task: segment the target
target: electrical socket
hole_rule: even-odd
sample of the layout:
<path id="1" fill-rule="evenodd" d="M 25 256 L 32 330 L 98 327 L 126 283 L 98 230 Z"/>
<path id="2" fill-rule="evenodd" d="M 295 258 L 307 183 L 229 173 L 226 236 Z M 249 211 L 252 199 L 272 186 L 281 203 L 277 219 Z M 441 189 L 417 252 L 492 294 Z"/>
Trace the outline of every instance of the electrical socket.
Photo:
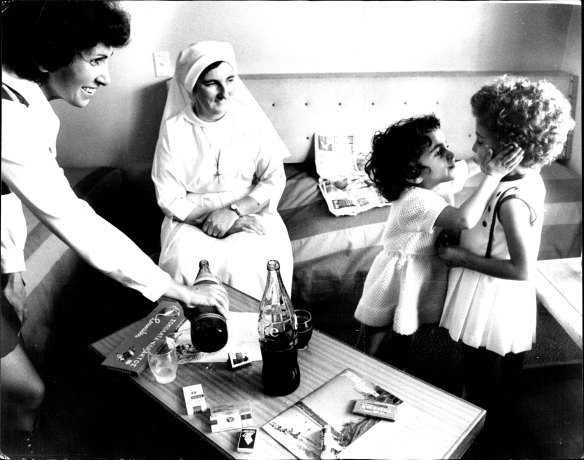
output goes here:
<path id="1" fill-rule="evenodd" d="M 172 71 L 170 66 L 169 53 L 166 51 L 157 51 L 153 53 L 154 64 L 154 68 L 156 77 L 172 77 Z"/>

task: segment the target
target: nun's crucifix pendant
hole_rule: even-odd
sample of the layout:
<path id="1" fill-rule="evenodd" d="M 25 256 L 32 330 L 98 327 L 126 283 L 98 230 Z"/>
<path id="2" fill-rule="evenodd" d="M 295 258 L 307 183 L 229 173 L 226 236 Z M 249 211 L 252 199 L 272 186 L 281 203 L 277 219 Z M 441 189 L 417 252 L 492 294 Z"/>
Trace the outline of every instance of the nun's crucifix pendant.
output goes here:
<path id="1" fill-rule="evenodd" d="M 220 149 L 216 158 L 216 171 L 214 175 L 220 183 L 220 176 L 224 175 L 220 172 L 220 160 L 221 152 Z"/>

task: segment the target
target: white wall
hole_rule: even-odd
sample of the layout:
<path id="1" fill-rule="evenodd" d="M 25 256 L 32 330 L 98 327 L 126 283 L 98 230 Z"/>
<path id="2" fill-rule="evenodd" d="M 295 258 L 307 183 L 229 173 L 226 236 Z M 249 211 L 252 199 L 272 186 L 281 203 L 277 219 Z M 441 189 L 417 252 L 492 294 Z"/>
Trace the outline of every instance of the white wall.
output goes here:
<path id="1" fill-rule="evenodd" d="M 484 2 L 219 2 L 179 2 L 127 1 L 122 3 L 132 17 L 132 41 L 126 48 L 116 51 L 111 64 L 112 84 L 99 92 L 87 109 L 79 110 L 58 101 L 53 104 L 63 123 L 58 144 L 60 161 L 63 166 L 116 165 L 124 167 L 151 161 L 157 136 L 164 95 L 164 79 L 154 77 L 152 52 L 169 51 L 172 67 L 177 53 L 188 44 L 208 39 L 229 41 L 233 44 L 241 74 L 301 73 L 378 71 L 383 72 L 427 71 L 509 71 L 566 70 L 580 74 L 581 27 L 574 18 L 580 15 L 580 6 L 542 3 Z M 573 165 L 581 164 L 581 160 L 574 159 Z"/>
<path id="2" fill-rule="evenodd" d="M 577 92 L 578 96 L 574 108 L 575 112 L 576 128 L 573 136 L 572 147 L 574 154 L 570 160 L 569 165 L 572 170 L 577 171 L 582 177 L 582 134 L 581 127 L 582 119 L 581 91 L 582 65 L 581 61 L 582 51 L 581 41 L 582 33 L 582 20 L 580 7 L 573 12 L 566 44 L 566 49 L 562 66 L 562 70 L 572 73 L 578 77 Z"/>

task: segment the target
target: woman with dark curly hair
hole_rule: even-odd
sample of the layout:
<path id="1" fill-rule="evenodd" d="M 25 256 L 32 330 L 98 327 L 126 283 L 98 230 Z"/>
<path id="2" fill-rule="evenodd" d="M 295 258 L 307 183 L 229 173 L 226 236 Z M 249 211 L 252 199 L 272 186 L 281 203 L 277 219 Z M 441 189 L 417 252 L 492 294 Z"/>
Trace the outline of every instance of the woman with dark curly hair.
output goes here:
<path id="1" fill-rule="evenodd" d="M 561 154 L 568 134 L 574 127 L 570 104 L 560 91 L 547 81 L 531 82 L 527 79 L 505 76 L 481 88 L 471 99 L 472 112 L 476 119 L 476 141 L 472 149 L 479 159 L 501 150 L 507 144 L 515 142 L 525 150 L 522 163 L 503 179 L 491 197 L 479 225 L 461 234 L 459 247 L 443 247 L 440 254 L 450 267 L 448 291 L 441 326 L 448 328 L 452 339 L 463 342 L 466 364 L 465 397 L 484 408 L 497 408 L 492 404 L 502 398 L 505 383 L 521 366 L 524 353 L 530 350 L 535 339 L 536 317 L 536 300 L 533 276 L 538 253 L 543 221 L 545 188 L 540 173 L 541 167 L 552 162 Z"/>
<path id="2" fill-rule="evenodd" d="M 365 282 L 363 294 L 355 312 L 355 318 L 362 323 L 360 340 L 364 341 L 365 351 L 374 355 L 378 353 L 382 342 L 392 330 L 388 361 L 399 368 L 407 367 L 407 357 L 414 332 L 423 324 L 438 323 L 443 307 L 447 284 L 447 266 L 439 259 L 435 246 L 440 229 L 457 230 L 470 228 L 476 224 L 489 197 L 505 174 L 517 165 L 522 158 L 520 149 L 509 148 L 493 159 L 483 156 L 480 166 L 487 174 L 469 199 L 458 208 L 453 206 L 453 185 L 459 185 L 468 176 L 465 162 L 458 162 L 458 169 L 438 120 L 433 114 L 399 121 L 383 132 L 375 133 L 372 145 L 372 153 L 364 168 L 382 195 L 393 202 L 384 237 L 384 248 L 374 261 Z M 478 170 L 478 164 L 472 161 L 473 170 Z"/>
<path id="3" fill-rule="evenodd" d="M 164 295 L 180 300 L 187 304 L 209 304 L 224 309 L 227 304 L 227 294 L 221 286 L 187 287 L 174 281 L 121 232 L 100 217 L 83 201 L 77 198 L 56 161 L 55 143 L 59 127 L 59 120 L 48 102 L 59 98 L 76 107 L 86 107 L 98 89 L 110 83 L 108 63 L 114 49 L 125 45 L 130 40 L 129 16 L 113 2 L 35 1 L 2 2 L 2 59 L 1 268 L 2 289 L 1 318 L 1 396 L 3 425 L 16 432 L 10 438 L 28 439 L 35 426 L 38 409 L 44 398 L 44 384 L 25 352 L 20 337 L 21 325 L 25 318 L 23 273 L 25 269 L 24 248 L 27 232 L 22 203 L 26 206 L 51 230 L 91 265 L 123 284 L 139 291 L 148 299 L 155 301 Z"/>

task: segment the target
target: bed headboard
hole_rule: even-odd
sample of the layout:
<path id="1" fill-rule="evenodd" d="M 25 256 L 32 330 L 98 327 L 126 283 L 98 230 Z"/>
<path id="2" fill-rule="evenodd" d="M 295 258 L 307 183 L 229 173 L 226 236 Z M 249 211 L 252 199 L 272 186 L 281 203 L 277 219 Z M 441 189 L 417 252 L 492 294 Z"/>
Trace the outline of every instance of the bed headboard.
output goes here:
<path id="1" fill-rule="evenodd" d="M 483 85 L 490 82 L 504 72 L 417 72 L 411 73 L 290 74 L 266 75 L 240 75 L 261 106 L 290 150 L 292 156 L 285 161 L 292 163 L 302 162 L 313 155 L 313 134 L 320 130 L 334 134 L 344 132 L 354 133 L 364 142 L 363 149 L 369 150 L 373 133 L 402 118 L 433 112 L 441 119 L 443 129 L 454 152 L 462 158 L 470 157 L 474 136 L 474 120 L 470 111 L 470 97 Z M 575 105 L 576 77 L 566 72 L 532 72 L 522 73 L 506 72 L 511 75 L 520 75 L 533 80 L 545 79 L 556 85 Z M 571 152 L 571 137 L 564 152 L 564 158 L 568 159 Z"/>

